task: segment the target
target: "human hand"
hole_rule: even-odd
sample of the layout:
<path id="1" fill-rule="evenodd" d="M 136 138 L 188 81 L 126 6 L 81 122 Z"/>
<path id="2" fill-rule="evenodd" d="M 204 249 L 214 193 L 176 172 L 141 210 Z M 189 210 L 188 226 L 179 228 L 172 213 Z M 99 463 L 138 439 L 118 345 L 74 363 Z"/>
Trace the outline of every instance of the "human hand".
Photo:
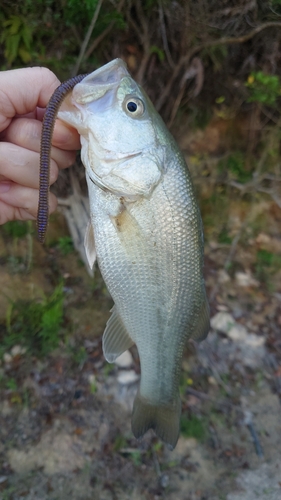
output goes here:
<path id="1" fill-rule="evenodd" d="M 46 68 L 40 67 L 28 68 L 0 72 L 0 225 L 12 220 L 21 220 L 36 219 L 38 207 L 39 193 L 39 181 L 40 143 L 42 123 L 45 108 L 53 92 L 60 83 L 54 74 Z M 50 184 L 54 183 L 57 178 L 59 169 L 69 167 L 75 160 L 75 151 L 81 147 L 78 133 L 72 128 L 57 119 L 52 142 L 50 176 Z M 50 192 L 49 203 L 50 213 L 56 209 L 57 201 L 55 195 Z"/>

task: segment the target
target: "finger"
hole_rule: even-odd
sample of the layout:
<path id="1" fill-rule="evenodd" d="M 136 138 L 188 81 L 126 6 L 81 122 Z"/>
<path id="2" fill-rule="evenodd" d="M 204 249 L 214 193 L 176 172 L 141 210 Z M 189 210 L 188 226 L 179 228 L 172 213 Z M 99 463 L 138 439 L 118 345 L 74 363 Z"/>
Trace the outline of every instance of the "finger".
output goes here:
<path id="1" fill-rule="evenodd" d="M 0 188 L 0 202 L 4 203 L 9 206 L 10 206 L 12 211 L 15 209 L 23 210 L 29 214 L 32 218 L 36 218 L 38 209 L 39 191 L 35 189 L 24 187 L 11 182 L 9 190 L 5 192 L 1 192 Z M 51 213 L 56 209 L 57 205 L 57 200 L 53 193 L 50 193 L 49 200 L 49 213 Z"/>
<path id="2" fill-rule="evenodd" d="M 4 224 L 7 222 L 15 220 L 23 220 L 21 221 L 30 220 L 35 220 L 35 217 L 28 213 L 26 210 L 15 207 L 8 205 L 0 200 L 0 225 Z"/>
<path id="3" fill-rule="evenodd" d="M 16 118 L 24 118 L 22 117 L 28 118 L 32 118 L 42 121 L 45 113 L 45 108 L 36 107 L 33 111 L 30 112 L 23 115 L 15 115 Z"/>
<path id="4" fill-rule="evenodd" d="M 53 137 L 52 144 L 57 147 L 66 150 L 77 150 L 81 148 L 80 137 L 77 131 L 73 128 L 67 125 L 58 119 L 55 124 L 54 132 Z"/>
<path id="5" fill-rule="evenodd" d="M 62 149 L 69 150 L 77 150 L 81 148 L 80 137 L 77 130 L 61 121 L 62 120 L 57 119 L 55 125 L 53 136 L 52 144 L 57 147 Z M 45 112 L 45 109 L 37 107 L 35 110 L 22 116 L 16 116 L 16 118 L 24 118 L 35 119 L 39 121 L 43 120 Z M 2 137 L 6 137 L 4 133 L 2 133 Z"/>
<path id="6" fill-rule="evenodd" d="M 10 121 L 16 114 L 23 115 L 32 111 L 37 107 L 45 108 L 52 94 L 60 83 L 56 76 L 51 71 L 46 68 L 40 67 L 27 68 L 5 71 L 0 73 L 0 125 L 0 130 L 4 130 L 9 125 Z"/>
<path id="7" fill-rule="evenodd" d="M 42 123 L 35 119 L 21 118 L 17 118 L 12 121 L 5 133 L 5 140 L 28 149 L 40 153 L 40 143 L 41 139 Z M 70 151 L 65 151 L 57 147 L 52 147 L 51 152 L 51 157 L 57 164 L 61 168 L 66 168 L 70 166 L 75 162 L 75 155 Z"/>
<path id="8" fill-rule="evenodd" d="M 39 153 L 30 150 L 8 142 L 0 142 L 0 173 L 3 178 L 8 179 L 23 186 L 38 189 L 39 185 L 39 169 L 40 157 Z M 50 184 L 54 183 L 58 176 L 58 167 L 55 161 L 51 159 L 50 174 Z"/>

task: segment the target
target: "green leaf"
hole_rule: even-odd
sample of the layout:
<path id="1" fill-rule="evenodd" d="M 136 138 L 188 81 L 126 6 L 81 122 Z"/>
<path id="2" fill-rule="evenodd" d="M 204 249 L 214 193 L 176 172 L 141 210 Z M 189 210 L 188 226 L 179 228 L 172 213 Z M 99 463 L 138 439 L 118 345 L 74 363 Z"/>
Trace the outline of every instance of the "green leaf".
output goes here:
<path id="1" fill-rule="evenodd" d="M 10 35 L 14 35 L 18 33 L 19 31 L 20 25 L 21 27 L 22 22 L 21 18 L 17 16 L 11 16 L 10 21 L 10 27 L 9 32 L 10 30 Z"/>
<path id="2" fill-rule="evenodd" d="M 10 36 L 6 39 L 6 43 L 5 56 L 10 64 L 16 59 L 18 52 L 18 48 L 20 40 L 20 36 L 19 34 L 15 34 L 15 35 Z"/>
<path id="3" fill-rule="evenodd" d="M 21 32 L 21 37 L 26 49 L 29 51 L 30 49 L 30 45 L 32 41 L 32 31 L 30 27 L 28 25 L 24 24 L 22 27 Z"/>
<path id="4" fill-rule="evenodd" d="M 164 51 L 155 45 L 152 45 L 150 48 L 150 52 L 151 54 L 155 53 L 158 57 L 160 62 L 163 62 L 165 58 L 165 56 Z"/>
<path id="5" fill-rule="evenodd" d="M 31 60 L 31 55 L 24 47 L 20 47 L 18 51 L 18 54 L 22 61 L 26 64 L 30 62 Z"/>

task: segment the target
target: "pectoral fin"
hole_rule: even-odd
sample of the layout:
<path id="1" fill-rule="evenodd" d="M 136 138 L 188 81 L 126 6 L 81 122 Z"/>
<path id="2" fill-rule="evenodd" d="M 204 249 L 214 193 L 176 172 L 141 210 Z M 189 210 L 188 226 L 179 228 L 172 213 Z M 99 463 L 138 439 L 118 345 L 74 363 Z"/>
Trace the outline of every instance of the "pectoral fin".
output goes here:
<path id="1" fill-rule="evenodd" d="M 198 342 L 204 340 L 207 336 L 210 329 L 210 319 L 209 306 L 206 296 L 203 302 L 201 309 L 199 313 L 198 319 L 191 336 L 190 338 Z"/>
<path id="2" fill-rule="evenodd" d="M 103 336 L 102 345 L 103 343 L 103 352 L 106 359 L 109 363 L 113 363 L 118 356 L 119 356 L 133 345 L 135 344 L 127 332 L 119 315 L 116 310 L 116 306 L 114 306 L 111 311 L 113 313 L 107 323 Z"/>
<path id="3" fill-rule="evenodd" d="M 94 237 L 93 228 L 91 222 L 89 220 L 86 230 L 84 241 L 85 250 L 89 265 L 92 270 L 94 264 L 96 260 L 96 253 Z"/>

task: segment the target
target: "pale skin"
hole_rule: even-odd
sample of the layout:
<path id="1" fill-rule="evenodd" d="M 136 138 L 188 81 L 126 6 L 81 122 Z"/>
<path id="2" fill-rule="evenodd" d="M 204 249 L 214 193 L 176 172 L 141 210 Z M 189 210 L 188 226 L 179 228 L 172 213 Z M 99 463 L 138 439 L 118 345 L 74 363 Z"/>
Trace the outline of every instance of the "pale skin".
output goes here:
<path id="1" fill-rule="evenodd" d="M 9 221 L 16 220 L 35 220 L 37 215 L 39 194 L 39 162 L 40 140 L 44 110 L 52 94 L 61 82 L 48 68 L 36 67 L 0 72 L 0 224 L 4 224 Z M 58 176 L 59 169 L 63 169 L 72 165 L 75 159 L 75 151 L 81 147 L 78 133 L 72 128 L 57 119 L 52 142 L 50 178 L 50 184 L 55 182 Z M 57 208 L 57 199 L 51 192 L 49 203 L 51 213 Z"/>

